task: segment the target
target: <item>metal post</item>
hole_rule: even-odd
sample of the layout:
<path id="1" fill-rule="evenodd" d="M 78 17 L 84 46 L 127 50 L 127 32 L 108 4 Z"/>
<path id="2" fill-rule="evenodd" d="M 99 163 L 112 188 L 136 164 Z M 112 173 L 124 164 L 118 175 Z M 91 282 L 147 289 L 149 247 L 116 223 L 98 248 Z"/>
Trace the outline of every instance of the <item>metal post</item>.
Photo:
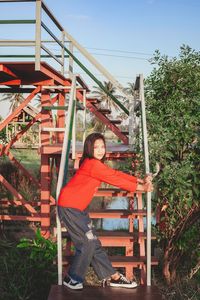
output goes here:
<path id="1" fill-rule="evenodd" d="M 132 100 L 130 97 L 129 102 L 129 146 L 130 150 L 134 150 L 136 138 L 135 131 L 136 124 L 135 126 L 136 119 L 135 121 L 136 118 L 135 113 L 135 99 L 132 98 Z"/>
<path id="2" fill-rule="evenodd" d="M 69 57 L 69 63 L 68 70 L 69 78 L 72 78 L 73 74 L 73 59 L 70 55 Z M 73 46 L 72 42 L 69 42 L 69 50 L 73 55 Z"/>
<path id="3" fill-rule="evenodd" d="M 86 134 L 86 91 L 84 88 L 83 93 L 83 104 L 84 108 L 83 115 L 83 143 L 85 142 Z"/>
<path id="4" fill-rule="evenodd" d="M 41 0 L 36 0 L 36 18 L 35 35 L 35 70 L 39 71 L 40 70 L 41 54 Z"/>
<path id="5" fill-rule="evenodd" d="M 76 76 L 74 76 L 72 82 L 71 90 L 70 95 L 68 112 L 66 115 L 66 124 L 63 143 L 61 159 L 58 178 L 56 194 L 56 199 L 58 199 L 63 183 L 64 175 L 67 150 L 68 143 L 70 131 L 70 125 L 73 109 L 74 96 L 75 92 L 76 80 Z M 61 224 L 57 213 L 56 219 L 57 223 L 57 236 L 58 266 L 58 285 L 62 285 L 62 243 L 61 228 Z"/>
<path id="6" fill-rule="evenodd" d="M 62 75 L 64 75 L 65 61 L 65 56 L 64 58 L 65 52 L 64 47 L 61 47 L 61 56 L 62 66 L 62 70 L 61 68 Z M 63 30 L 62 32 L 62 43 L 64 46 L 65 42 L 65 35 Z"/>
<path id="7" fill-rule="evenodd" d="M 147 132 L 146 117 L 145 104 L 144 95 L 144 91 L 143 76 L 144 75 L 140 74 L 140 97 L 141 101 L 142 119 L 143 141 L 144 150 L 145 168 L 145 173 L 149 173 L 150 170 L 149 165 L 149 158 L 148 143 Z M 147 286 L 151 286 L 151 194 L 149 191 L 147 194 Z"/>
<path id="8" fill-rule="evenodd" d="M 76 110 L 77 106 L 76 108 L 76 86 L 75 88 L 74 99 L 73 99 L 75 102 L 74 114 L 73 121 L 72 136 L 72 159 L 75 159 L 76 157 L 76 112 L 77 114 Z"/>

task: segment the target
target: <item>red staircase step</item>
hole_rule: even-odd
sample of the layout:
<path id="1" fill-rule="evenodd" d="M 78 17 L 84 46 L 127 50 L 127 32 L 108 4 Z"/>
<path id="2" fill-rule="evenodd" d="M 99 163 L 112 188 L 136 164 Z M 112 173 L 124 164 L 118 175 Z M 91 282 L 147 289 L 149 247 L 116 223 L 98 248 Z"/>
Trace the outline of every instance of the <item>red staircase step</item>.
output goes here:
<path id="1" fill-rule="evenodd" d="M 123 263 L 123 265 L 126 264 L 134 264 L 132 265 L 144 263 L 145 264 L 147 260 L 147 257 L 145 256 L 135 257 L 137 256 L 123 256 L 117 255 L 119 256 L 109 256 L 110 261 L 113 263 Z M 151 264 L 153 265 L 157 265 L 158 263 L 158 259 L 155 257 L 151 257 Z"/>
<path id="2" fill-rule="evenodd" d="M 109 120 L 112 124 L 117 124 L 115 125 L 120 124 L 121 124 L 122 121 L 120 120 Z"/>
<path id="3" fill-rule="evenodd" d="M 119 247 L 121 242 L 123 240 L 125 240 L 131 242 L 133 242 L 137 240 L 138 238 L 142 238 L 146 239 L 146 233 L 144 232 L 137 232 L 119 231 L 107 231 L 109 230 L 103 231 L 97 230 L 96 233 L 99 239 L 102 241 L 108 240 L 109 242 L 109 246 L 114 246 L 113 244 L 113 240 L 114 240 L 118 241 Z M 63 231 L 62 234 L 62 238 L 66 238 L 70 241 L 70 237 L 67 231 Z M 152 239 L 154 239 L 157 237 L 153 236 L 152 235 Z M 116 241 L 115 244 L 116 246 Z"/>
<path id="4" fill-rule="evenodd" d="M 115 209 L 100 209 L 102 210 L 89 211 L 89 213 L 90 217 L 95 219 L 96 218 L 132 218 L 139 216 L 145 216 L 146 214 L 146 210 L 139 210 Z"/>
<path id="5" fill-rule="evenodd" d="M 99 112 L 103 114 L 110 114 L 111 112 L 111 110 L 109 109 L 98 109 L 98 113 Z"/>
<path id="6" fill-rule="evenodd" d="M 146 264 L 147 258 L 146 256 L 139 256 L 141 257 L 133 256 L 124 256 L 119 255 L 115 256 L 109 256 L 109 259 L 114 267 L 124 267 L 128 266 L 139 267 L 137 266 L 142 265 Z M 63 256 L 63 265 L 67 265 L 72 261 L 73 257 L 74 256 Z M 158 259 L 155 257 L 151 257 L 151 265 L 158 265 Z"/>
<path id="7" fill-rule="evenodd" d="M 1 81 L 4 82 L 2 81 L 7 81 L 13 79 L 15 79 L 17 77 L 15 73 L 13 71 L 3 64 L 0 64 L 0 71 Z"/>
<path id="8" fill-rule="evenodd" d="M 93 104 L 97 104 L 101 102 L 99 99 L 95 98 L 87 98 L 86 100 L 91 103 Z"/>
<path id="9" fill-rule="evenodd" d="M 125 135 L 129 135 L 129 131 L 123 131 L 121 132 Z"/>
<path id="10" fill-rule="evenodd" d="M 133 151 L 129 151 L 128 147 L 126 145 L 120 144 L 119 145 L 113 146 L 108 145 L 107 149 L 106 158 L 107 160 L 120 159 L 122 160 L 128 158 L 133 158 L 135 154 Z M 57 155 L 61 155 L 62 148 L 62 144 L 58 143 L 53 144 L 45 145 L 44 145 L 39 148 L 38 150 L 40 154 Z M 77 159 L 81 158 L 82 154 L 82 145 L 77 144 L 76 147 L 76 159 Z"/>

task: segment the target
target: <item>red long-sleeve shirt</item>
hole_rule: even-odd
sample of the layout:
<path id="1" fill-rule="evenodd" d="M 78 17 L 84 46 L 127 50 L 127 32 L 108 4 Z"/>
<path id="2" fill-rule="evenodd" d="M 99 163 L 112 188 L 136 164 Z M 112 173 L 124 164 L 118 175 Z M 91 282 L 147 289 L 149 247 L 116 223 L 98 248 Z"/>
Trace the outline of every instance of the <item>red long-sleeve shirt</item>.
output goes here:
<path id="1" fill-rule="evenodd" d="M 104 182 L 132 192 L 136 191 L 137 182 L 137 178 L 135 177 L 113 169 L 109 167 L 97 159 L 92 158 L 92 159 L 86 158 L 76 173 L 70 180 L 61 190 L 58 201 L 58 205 L 63 207 L 76 208 L 80 210 L 84 210 L 88 206 L 101 183 Z"/>

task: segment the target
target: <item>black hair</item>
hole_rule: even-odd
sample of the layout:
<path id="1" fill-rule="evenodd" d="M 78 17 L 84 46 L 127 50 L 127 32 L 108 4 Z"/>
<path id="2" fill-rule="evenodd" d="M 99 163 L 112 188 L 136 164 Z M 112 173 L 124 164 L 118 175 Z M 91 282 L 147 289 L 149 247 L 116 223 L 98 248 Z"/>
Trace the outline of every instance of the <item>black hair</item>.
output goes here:
<path id="1" fill-rule="evenodd" d="M 105 147 L 106 147 L 105 139 L 103 135 L 100 133 L 93 133 L 89 135 L 88 135 L 86 139 L 85 140 L 83 149 L 83 153 L 79 163 L 79 167 L 81 165 L 86 158 L 94 158 L 94 145 L 95 141 L 100 139 L 103 140 Z M 106 152 L 101 160 L 103 162 L 105 160 Z"/>

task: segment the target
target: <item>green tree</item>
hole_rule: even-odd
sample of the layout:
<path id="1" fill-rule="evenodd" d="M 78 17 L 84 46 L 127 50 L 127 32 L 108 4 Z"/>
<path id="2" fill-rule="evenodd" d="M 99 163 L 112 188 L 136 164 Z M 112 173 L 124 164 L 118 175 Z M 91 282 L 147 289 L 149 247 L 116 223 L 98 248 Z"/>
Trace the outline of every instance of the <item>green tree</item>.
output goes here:
<path id="1" fill-rule="evenodd" d="M 6 144 L 7 140 L 6 133 L 6 128 L 4 128 L 4 129 L 0 131 L 0 144 Z M 0 124 L 3 120 L 2 116 L 1 115 L 0 118 Z"/>
<path id="2" fill-rule="evenodd" d="M 200 227 L 200 208 L 199 204 L 200 188 L 200 92 L 200 52 L 193 51 L 190 47 L 183 45 L 180 49 L 180 55 L 176 58 L 171 58 L 161 55 L 157 50 L 152 60 L 152 64 L 155 64 L 155 68 L 145 82 L 145 97 L 147 105 L 147 117 L 151 158 L 152 166 L 159 162 L 161 169 L 155 183 L 156 188 L 154 201 L 161 213 L 160 223 L 158 227 L 160 241 L 164 252 L 163 259 L 163 274 L 168 283 L 172 283 L 177 277 L 177 270 L 182 266 L 186 265 L 186 258 L 189 262 L 188 269 L 188 273 L 198 265 L 199 257 L 196 250 L 200 241 L 200 235 L 198 234 Z"/>
<path id="3" fill-rule="evenodd" d="M 124 88 L 125 93 L 127 93 L 129 95 L 134 97 L 135 95 L 135 83 L 133 82 L 128 82 L 127 85 L 128 86 Z M 129 107 L 129 99 L 125 98 L 124 97 L 124 101 L 123 101 L 125 106 L 128 107 Z"/>
<path id="4" fill-rule="evenodd" d="M 135 83 L 133 82 L 128 82 L 127 85 L 126 89 L 125 87 L 125 92 L 126 92 L 130 95 L 134 96 L 135 94 Z"/>
<path id="5" fill-rule="evenodd" d="M 94 86 L 94 91 L 91 93 L 94 93 L 97 98 L 101 101 L 101 106 L 103 106 L 105 108 L 111 109 L 113 108 L 117 110 L 119 110 L 119 108 L 117 104 L 113 101 L 109 95 L 110 94 L 114 96 L 118 99 L 121 99 L 121 96 L 116 94 L 116 89 L 110 81 L 106 82 L 105 80 L 103 84 L 108 93 L 106 93 L 99 87 Z"/>
<path id="6" fill-rule="evenodd" d="M 117 118 L 116 112 L 119 112 L 120 110 L 119 106 L 115 103 L 109 95 L 110 94 L 112 95 L 119 100 L 124 101 L 123 99 L 125 99 L 120 95 L 116 94 L 116 89 L 110 81 L 106 82 L 105 80 L 103 83 L 103 84 L 107 92 L 107 93 L 100 88 L 101 87 L 94 86 L 94 90 L 92 92 L 96 98 L 100 100 L 99 108 L 103 108 L 112 110 L 112 117 L 114 114 Z M 106 128 L 105 124 L 104 124 L 94 116 L 94 117 L 91 118 L 92 131 L 94 131 L 105 132 Z M 123 119 L 123 113 L 121 113 L 118 117 Z"/>
<path id="7" fill-rule="evenodd" d="M 0 102 L 3 102 L 8 101 L 9 103 L 9 112 L 13 112 L 24 100 L 23 94 L 19 93 L 7 93 L 3 95 L 2 99 L 0 99 Z"/>

